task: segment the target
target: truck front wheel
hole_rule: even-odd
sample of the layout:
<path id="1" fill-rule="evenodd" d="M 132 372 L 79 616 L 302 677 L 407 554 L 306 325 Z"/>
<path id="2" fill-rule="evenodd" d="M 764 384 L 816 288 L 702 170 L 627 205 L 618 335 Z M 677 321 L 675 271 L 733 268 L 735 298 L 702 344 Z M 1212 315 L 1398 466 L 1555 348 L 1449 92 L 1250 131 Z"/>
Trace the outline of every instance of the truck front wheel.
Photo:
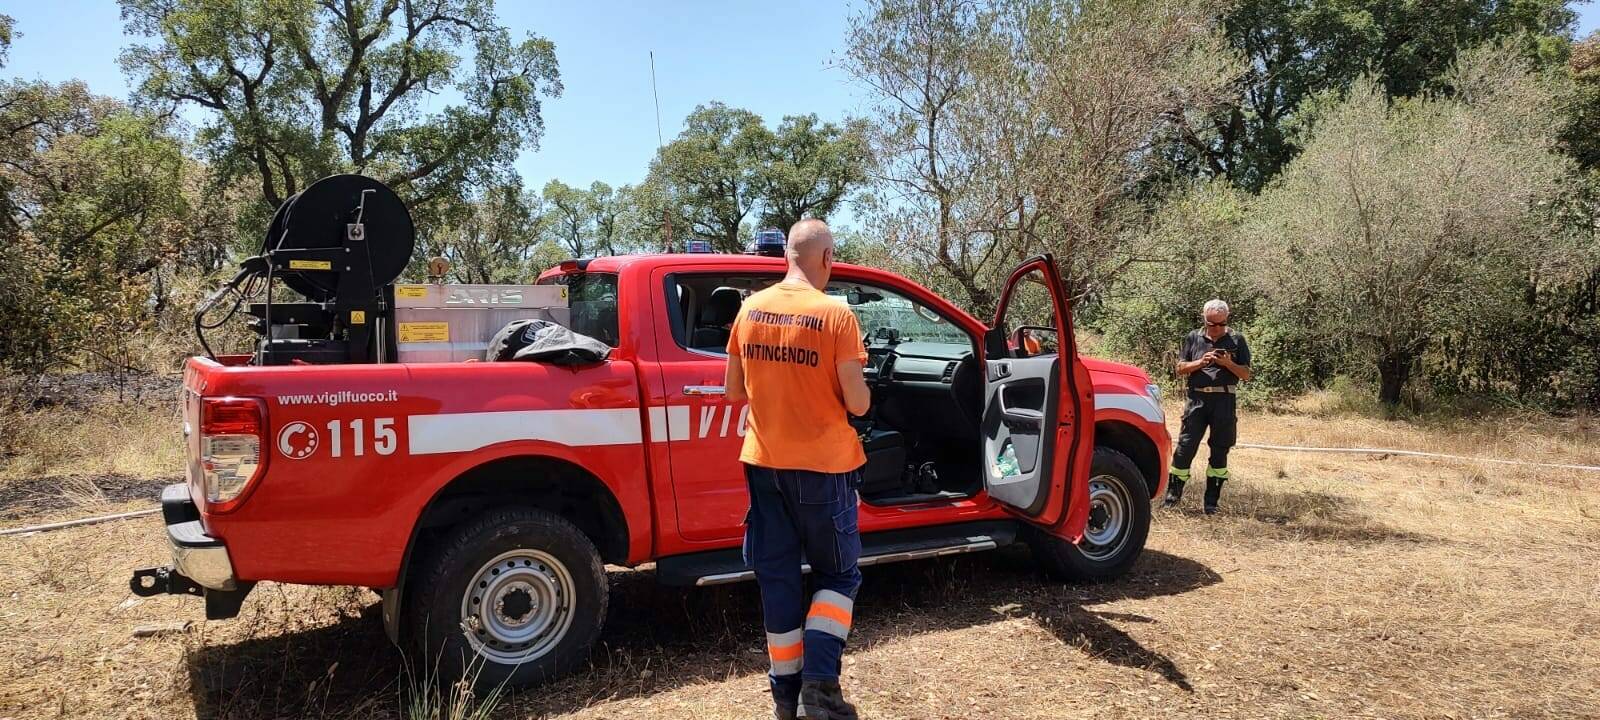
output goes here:
<path id="1" fill-rule="evenodd" d="M 457 527 L 430 553 L 409 584 L 415 591 L 407 606 L 412 637 L 421 639 L 424 657 L 411 663 L 413 668 L 436 669 L 444 681 L 467 677 L 477 688 L 516 687 L 544 681 L 566 673 L 588 658 L 590 648 L 599 635 L 606 611 L 608 588 L 601 559 L 593 543 L 570 522 L 549 512 L 528 508 L 498 510 Z"/>
<path id="2" fill-rule="evenodd" d="M 1083 581 L 1102 581 L 1114 579 L 1127 572 L 1144 548 L 1151 519 L 1150 496 L 1142 474 L 1132 460 L 1119 451 L 1105 447 L 1096 447 L 1093 456 L 1089 484 L 1089 517 L 1082 541 L 1075 545 L 1052 535 L 1030 529 L 1029 543 L 1035 557 L 1048 572 L 1059 577 Z"/>

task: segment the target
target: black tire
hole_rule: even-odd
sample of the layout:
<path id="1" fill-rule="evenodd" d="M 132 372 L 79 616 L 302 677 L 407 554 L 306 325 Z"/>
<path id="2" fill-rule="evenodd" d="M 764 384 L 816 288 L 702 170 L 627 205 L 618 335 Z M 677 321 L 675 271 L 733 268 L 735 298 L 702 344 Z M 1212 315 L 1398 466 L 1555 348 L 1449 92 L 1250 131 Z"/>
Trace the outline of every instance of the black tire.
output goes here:
<path id="1" fill-rule="evenodd" d="M 609 590 L 601 559 L 593 543 L 568 520 L 546 511 L 529 508 L 512 508 L 495 511 L 451 529 L 422 559 L 408 583 L 411 596 L 406 604 L 408 630 L 423 656 L 411 659 L 410 666 L 430 672 L 437 667 L 438 680 L 448 683 L 467 676 L 479 690 L 525 686 L 565 675 L 587 660 L 604 622 Z M 507 608 L 504 612 L 489 610 L 493 627 L 486 627 L 483 615 L 463 611 L 465 607 Z M 513 642 L 516 632 L 536 633 L 522 643 Z M 476 629 L 476 637 L 468 638 L 468 626 Z"/>
<path id="2" fill-rule="evenodd" d="M 1091 518 L 1082 543 L 1076 545 L 1028 526 L 1028 542 L 1037 561 L 1050 575 L 1069 580 L 1095 582 L 1112 580 L 1125 574 L 1137 560 L 1145 545 L 1151 520 L 1151 504 L 1147 483 L 1136 465 L 1123 453 L 1107 447 L 1095 447 L 1091 466 Z M 1117 503 L 1126 520 L 1112 536 L 1098 544 L 1091 541 L 1091 532 L 1096 527 L 1097 511 L 1103 528 L 1110 507 L 1109 503 Z M 1102 493 L 1115 493 L 1116 500 Z"/>

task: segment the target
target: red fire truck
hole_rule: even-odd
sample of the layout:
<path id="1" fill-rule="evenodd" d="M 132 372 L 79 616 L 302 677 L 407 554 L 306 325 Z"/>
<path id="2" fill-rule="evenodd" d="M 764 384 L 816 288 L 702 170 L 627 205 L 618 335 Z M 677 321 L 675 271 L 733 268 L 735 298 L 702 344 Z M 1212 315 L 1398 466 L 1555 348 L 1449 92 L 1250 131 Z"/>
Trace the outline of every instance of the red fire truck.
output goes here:
<path id="1" fill-rule="evenodd" d="M 738 458 L 748 407 L 724 399 L 725 342 L 741 298 L 782 278 L 784 261 L 771 257 L 691 254 L 614 257 L 564 262 L 537 282 L 566 288 L 572 329 L 612 346 L 608 360 L 578 367 L 521 362 L 405 362 L 257 365 L 247 356 L 192 357 L 184 371 L 183 420 L 188 456 L 187 482 L 165 488 L 162 505 L 174 563 L 136 571 L 130 583 L 136 593 L 203 595 L 208 618 L 233 617 L 256 582 L 367 586 L 381 592 L 386 630 L 403 647 L 421 648 L 449 674 L 481 662 L 479 682 L 525 684 L 569 671 L 585 659 L 607 613 L 607 564 L 630 567 L 651 563 L 661 583 L 709 585 L 750 579 L 740 551 L 748 500 Z M 986 324 L 907 278 L 867 267 L 838 264 L 827 291 L 856 311 L 866 336 L 872 411 L 856 421 L 869 458 L 860 492 L 861 565 L 930 558 L 1027 542 L 1043 567 L 1063 577 L 1103 581 L 1127 572 L 1142 550 L 1170 448 L 1158 391 L 1138 368 L 1079 356 L 1070 311 L 1053 261 L 1045 255 L 1019 265 L 1002 289 L 998 316 Z"/>

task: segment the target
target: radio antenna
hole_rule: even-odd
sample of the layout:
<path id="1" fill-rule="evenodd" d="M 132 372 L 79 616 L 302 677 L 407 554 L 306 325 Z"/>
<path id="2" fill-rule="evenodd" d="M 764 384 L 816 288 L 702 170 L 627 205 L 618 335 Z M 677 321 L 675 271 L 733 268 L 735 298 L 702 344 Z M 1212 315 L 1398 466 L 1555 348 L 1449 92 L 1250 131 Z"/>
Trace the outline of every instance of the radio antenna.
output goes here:
<path id="1" fill-rule="evenodd" d="M 661 119 L 653 50 L 649 51 L 652 89 L 655 109 L 658 138 L 658 154 L 664 147 L 664 140 L 661 128 Z M 663 217 L 664 249 L 669 252 L 673 250 L 672 231 L 670 209 L 668 203 L 663 202 Z"/>

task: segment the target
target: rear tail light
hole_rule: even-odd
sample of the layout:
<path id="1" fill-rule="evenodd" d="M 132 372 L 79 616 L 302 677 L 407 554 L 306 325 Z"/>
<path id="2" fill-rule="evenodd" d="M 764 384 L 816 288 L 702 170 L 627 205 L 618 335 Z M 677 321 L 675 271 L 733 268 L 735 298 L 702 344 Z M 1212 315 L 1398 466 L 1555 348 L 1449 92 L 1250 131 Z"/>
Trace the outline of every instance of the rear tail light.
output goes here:
<path id="1" fill-rule="evenodd" d="M 253 480 L 264 471 L 264 437 L 266 422 L 264 405 L 260 399 L 224 397 L 202 399 L 200 453 L 205 497 L 213 509 L 224 510 L 227 503 L 236 499 Z"/>

